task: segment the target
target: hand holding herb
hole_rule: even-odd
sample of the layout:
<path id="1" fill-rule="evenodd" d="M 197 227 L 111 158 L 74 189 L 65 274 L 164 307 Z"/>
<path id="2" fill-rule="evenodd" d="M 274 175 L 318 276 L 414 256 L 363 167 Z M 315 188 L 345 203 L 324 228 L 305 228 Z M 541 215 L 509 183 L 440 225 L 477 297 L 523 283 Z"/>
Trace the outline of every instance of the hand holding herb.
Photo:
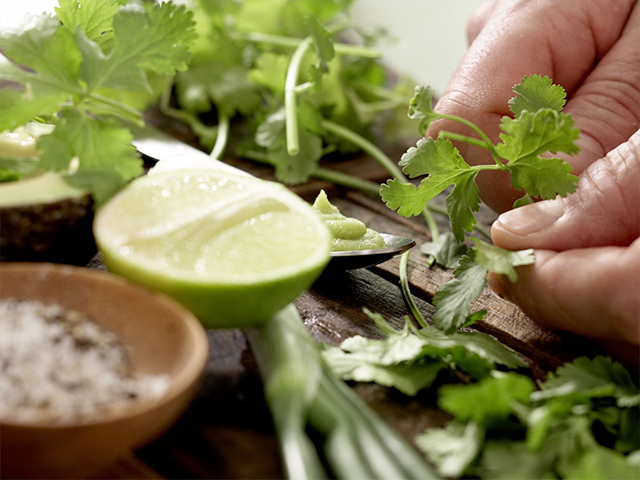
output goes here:
<path id="1" fill-rule="evenodd" d="M 567 330 L 615 344 L 615 354 L 623 355 L 620 340 L 627 345 L 627 360 L 637 364 L 640 335 L 640 162 L 640 135 L 637 131 L 640 113 L 640 60 L 637 34 L 640 27 L 640 5 L 636 2 L 619 2 L 615 11 L 610 11 L 610 2 L 544 2 L 526 8 L 520 3 L 498 2 L 480 12 L 469 26 L 471 45 L 469 53 L 434 110 L 443 116 L 460 116 L 477 124 L 492 140 L 498 137 L 498 116 L 507 114 L 507 96 L 515 80 L 530 72 L 549 72 L 569 93 L 565 110 L 570 112 L 582 134 L 577 143 L 581 152 L 566 159 L 580 176 L 576 194 L 523 207 L 501 216 L 493 226 L 492 237 L 497 246 L 514 250 L 533 248 L 537 249 L 535 265 L 519 269 L 520 278 L 515 284 L 503 277 L 491 276 L 490 285 L 502 295 L 513 300 L 531 317 L 550 328 Z M 484 200 L 499 212 L 508 209 L 516 195 L 503 179 L 493 173 L 478 176 L 478 187 Z M 436 137 L 440 131 L 468 134 L 462 125 L 445 118 L 430 124 L 426 134 Z M 464 157 L 478 163 L 494 162 L 486 151 L 457 141 L 457 146 Z M 493 34 L 499 26 L 502 35 Z"/>

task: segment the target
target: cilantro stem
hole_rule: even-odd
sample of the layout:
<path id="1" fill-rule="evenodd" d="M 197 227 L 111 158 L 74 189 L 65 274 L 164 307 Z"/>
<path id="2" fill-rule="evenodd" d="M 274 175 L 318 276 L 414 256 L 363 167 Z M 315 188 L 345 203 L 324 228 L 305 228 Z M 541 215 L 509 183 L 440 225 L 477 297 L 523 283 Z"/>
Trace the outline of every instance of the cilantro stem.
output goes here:
<path id="1" fill-rule="evenodd" d="M 490 149 L 485 142 L 469 136 L 462 135 L 452 132 L 445 131 L 441 131 L 438 135 L 439 138 L 445 138 L 449 139 L 464 142 L 487 150 L 491 150 Z"/>
<path id="2" fill-rule="evenodd" d="M 297 85 L 295 88 L 295 93 L 298 94 L 304 93 L 312 89 L 313 87 L 313 83 L 311 82 L 306 82 L 303 84 Z"/>
<path id="3" fill-rule="evenodd" d="M 88 94 L 88 98 L 110 106 L 115 108 L 123 112 L 123 117 L 130 119 L 139 124 L 142 120 L 142 113 L 137 109 L 118 101 L 111 98 L 94 93 Z"/>
<path id="4" fill-rule="evenodd" d="M 329 182 L 333 184 L 360 191 L 360 192 L 375 196 L 379 196 L 380 184 L 335 170 L 322 167 L 317 167 L 310 175 L 311 177 Z M 266 155 L 262 151 L 252 150 L 244 150 L 241 155 L 243 157 L 258 163 L 271 165 Z M 446 210 L 441 212 L 446 215 Z"/>
<path id="5" fill-rule="evenodd" d="M 240 39 L 257 43 L 267 43 L 285 47 L 296 48 L 306 40 L 271 34 L 256 32 L 251 32 L 237 35 Z M 382 54 L 379 50 L 368 47 L 359 46 L 340 43 L 334 43 L 334 50 L 336 54 L 345 55 L 352 55 L 367 58 L 380 58 Z"/>
<path id="6" fill-rule="evenodd" d="M 286 115 L 285 120 L 287 148 L 288 154 L 292 156 L 299 152 L 299 145 L 296 89 L 300 67 L 305 54 L 311 45 L 312 38 L 307 36 L 298 46 L 292 56 L 288 68 L 285 83 L 285 109 Z"/>
<path id="7" fill-rule="evenodd" d="M 416 304 L 410 291 L 410 289 L 407 272 L 408 260 L 410 251 L 406 251 L 401 257 L 399 270 L 400 282 L 404 298 L 407 305 L 416 320 L 421 327 L 426 327 L 428 324 L 420 312 Z"/>
<path id="8" fill-rule="evenodd" d="M 359 147 L 374 158 L 379 163 L 395 178 L 408 183 L 408 180 L 398 166 L 378 147 L 368 140 L 353 131 L 334 122 L 325 119 L 322 122 L 323 127 L 328 131 L 335 134 Z"/>
<path id="9" fill-rule="evenodd" d="M 476 125 L 472 122 L 464 118 L 452 115 L 440 114 L 436 114 L 441 118 L 459 122 L 467 126 L 476 132 L 484 142 L 482 148 L 486 148 L 491 153 L 492 157 L 497 165 L 500 169 L 504 169 L 504 165 L 500 160 L 500 158 L 493 144 L 486 134 Z M 475 145 L 477 143 L 468 142 Z"/>
<path id="10" fill-rule="evenodd" d="M 218 109 L 218 134 L 213 148 L 210 154 L 211 157 L 215 159 L 220 159 L 222 156 L 226 147 L 228 141 L 229 135 L 230 120 L 228 115 L 224 114 Z"/>
<path id="11" fill-rule="evenodd" d="M 170 101 L 172 93 L 172 83 L 170 82 L 165 89 L 159 103 L 159 110 L 166 116 L 175 119 L 190 126 L 193 131 L 201 137 L 203 133 L 212 138 L 215 136 L 217 141 L 218 130 L 218 126 L 210 126 L 203 124 L 196 115 L 188 111 L 174 108 L 170 106 Z"/>
<path id="12" fill-rule="evenodd" d="M 378 147 L 368 140 L 349 129 L 331 121 L 327 120 L 323 120 L 322 124 L 325 129 L 351 142 L 373 157 L 377 161 L 396 179 L 409 184 L 409 181 L 397 165 Z M 436 240 L 439 236 L 439 229 L 429 209 L 426 207 L 421 213 L 428 227 L 433 240 Z"/>

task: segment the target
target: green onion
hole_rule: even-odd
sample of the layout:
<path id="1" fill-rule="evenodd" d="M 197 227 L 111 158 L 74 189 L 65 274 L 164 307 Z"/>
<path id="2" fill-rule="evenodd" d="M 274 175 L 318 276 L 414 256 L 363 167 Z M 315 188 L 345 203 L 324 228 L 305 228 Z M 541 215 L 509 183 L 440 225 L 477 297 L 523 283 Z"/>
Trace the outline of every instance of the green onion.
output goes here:
<path id="1" fill-rule="evenodd" d="M 305 433 L 307 428 L 315 430 L 323 440 L 324 456 L 334 478 L 425 479 L 440 478 L 414 449 L 370 409 L 350 388 L 336 377 L 322 359 L 316 346 L 307 331 L 295 307 L 290 304 L 260 329 L 246 331 L 265 384 L 265 394 L 273 416 L 286 476 L 294 479 L 328 478 L 321 465 L 320 456 Z"/>

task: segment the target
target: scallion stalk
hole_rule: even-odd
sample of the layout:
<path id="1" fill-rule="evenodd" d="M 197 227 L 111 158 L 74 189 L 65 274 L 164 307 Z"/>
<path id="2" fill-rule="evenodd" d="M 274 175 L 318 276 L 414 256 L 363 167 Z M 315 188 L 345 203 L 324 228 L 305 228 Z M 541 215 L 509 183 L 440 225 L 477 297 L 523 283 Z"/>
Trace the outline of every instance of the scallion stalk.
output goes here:
<path id="1" fill-rule="evenodd" d="M 265 385 L 265 393 L 272 412 L 287 477 L 296 479 L 315 478 L 329 478 L 322 471 L 318 454 L 305 432 L 307 426 L 317 431 L 324 440 L 324 455 L 331 472 L 336 478 L 423 479 L 439 478 L 414 449 L 381 419 L 348 387 L 330 371 L 306 329 L 295 307 L 289 305 L 259 329 L 246 331 Z"/>

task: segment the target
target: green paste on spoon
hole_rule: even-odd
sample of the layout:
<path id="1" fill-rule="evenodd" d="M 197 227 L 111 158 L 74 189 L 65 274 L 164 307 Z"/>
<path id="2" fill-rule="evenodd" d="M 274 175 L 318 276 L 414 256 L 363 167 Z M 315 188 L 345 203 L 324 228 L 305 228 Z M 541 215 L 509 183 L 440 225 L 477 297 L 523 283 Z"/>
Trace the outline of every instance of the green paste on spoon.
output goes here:
<path id="1" fill-rule="evenodd" d="M 320 215 L 325 224 L 327 225 L 333 236 L 332 245 L 332 251 L 345 251 L 379 249 L 385 247 L 385 242 L 382 236 L 377 232 L 366 227 L 364 223 L 356 219 L 344 216 L 337 207 L 330 203 L 324 190 L 321 190 L 313 205 L 313 207 Z"/>

